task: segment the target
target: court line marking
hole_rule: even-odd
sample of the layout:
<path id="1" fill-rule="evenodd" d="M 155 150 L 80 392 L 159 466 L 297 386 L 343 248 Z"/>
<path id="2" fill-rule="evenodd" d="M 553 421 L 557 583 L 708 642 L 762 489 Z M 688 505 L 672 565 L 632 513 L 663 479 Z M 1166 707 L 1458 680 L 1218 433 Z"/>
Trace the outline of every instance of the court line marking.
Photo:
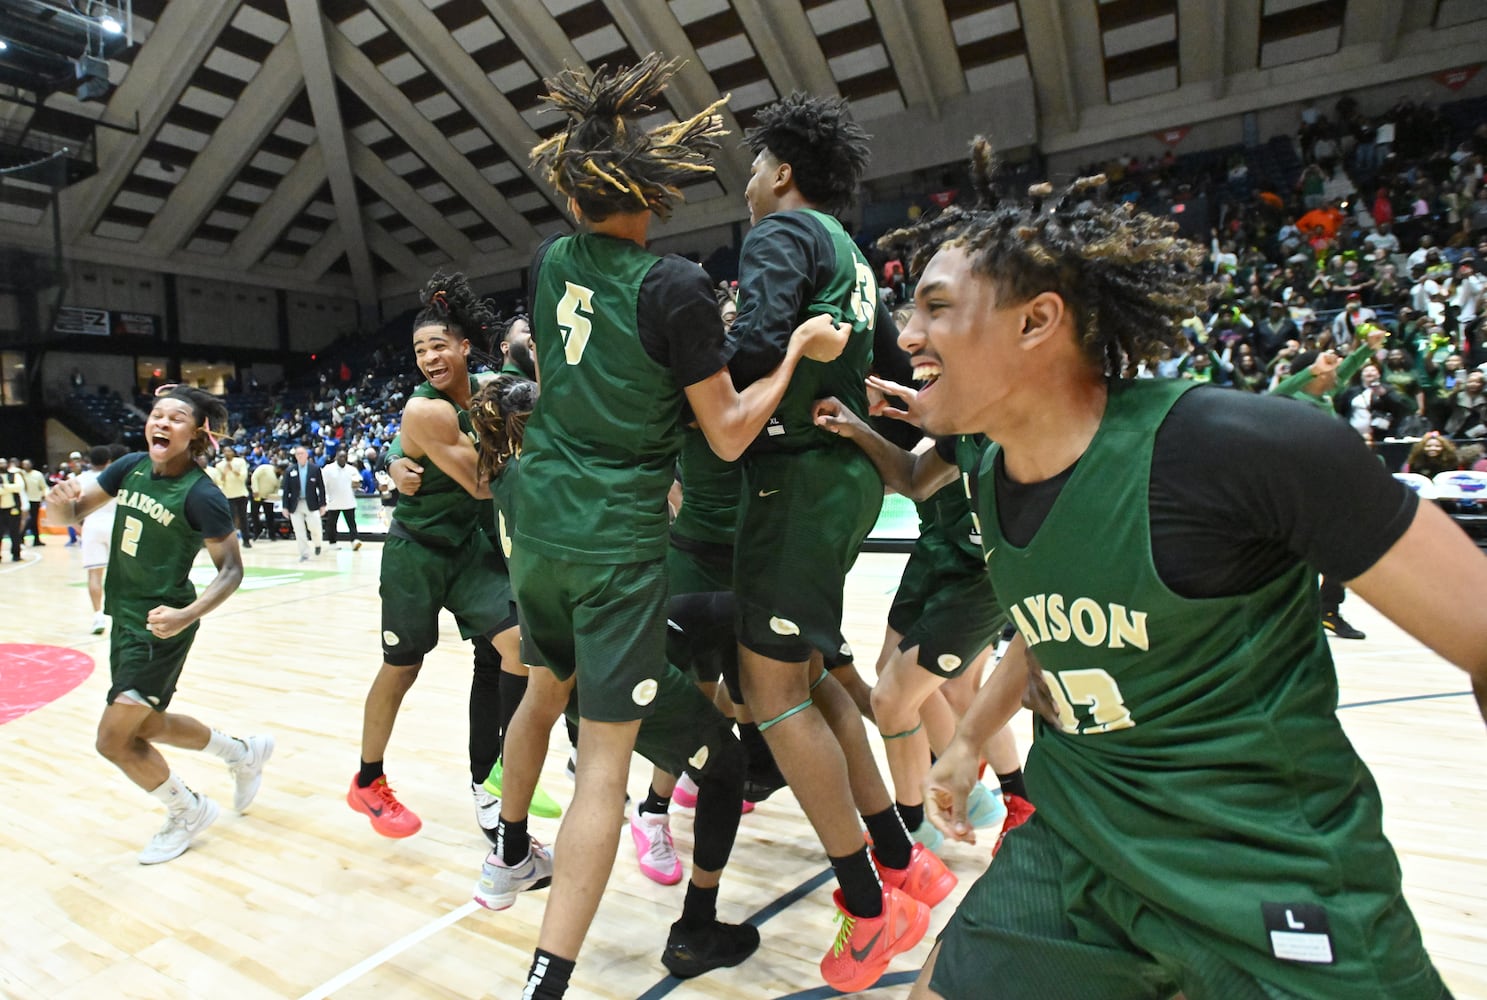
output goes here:
<path id="1" fill-rule="evenodd" d="M 325 1000 L 337 990 L 347 986 L 366 973 L 378 967 L 408 949 L 478 910 L 480 905 L 471 901 L 397 940 L 313 990 L 303 995 L 299 1000 Z"/>
<path id="2" fill-rule="evenodd" d="M 471 901 L 392 943 L 303 996 L 298 1000 L 326 1000 L 336 990 L 348 985 L 403 952 L 479 909 L 478 903 Z M 829 881 L 834 871 L 828 867 L 770 902 L 748 917 L 744 923 L 760 926 Z M 1338 705 L 1338 710 L 1414 701 L 1469 696 L 1471 691 L 1404 696 Z M 668 975 L 639 996 L 636 1000 L 661 1000 L 687 981 Z M 800 992 L 784 995 L 776 1000 L 826 1000 L 840 994 L 827 985 Z M 888 973 L 873 988 L 910 984 L 918 978 L 919 970 Z"/>
<path id="3" fill-rule="evenodd" d="M 27 554 L 19 564 L 13 561 L 3 569 L 0 569 L 0 574 L 5 574 L 27 569 L 41 562 L 42 557 L 38 554 Z"/>

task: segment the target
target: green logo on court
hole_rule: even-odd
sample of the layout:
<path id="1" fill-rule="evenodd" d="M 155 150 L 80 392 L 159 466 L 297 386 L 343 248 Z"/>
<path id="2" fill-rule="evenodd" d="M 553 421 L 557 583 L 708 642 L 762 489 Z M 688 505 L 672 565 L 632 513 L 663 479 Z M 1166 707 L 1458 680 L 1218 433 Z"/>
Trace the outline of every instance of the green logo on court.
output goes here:
<path id="1" fill-rule="evenodd" d="M 239 589 L 244 592 L 249 592 L 293 584 L 338 575 L 335 571 L 291 569 L 279 569 L 260 567 L 244 567 L 244 577 Z M 216 575 L 216 568 L 210 565 L 198 565 L 193 567 L 189 575 L 191 582 L 199 588 L 209 585 Z"/>

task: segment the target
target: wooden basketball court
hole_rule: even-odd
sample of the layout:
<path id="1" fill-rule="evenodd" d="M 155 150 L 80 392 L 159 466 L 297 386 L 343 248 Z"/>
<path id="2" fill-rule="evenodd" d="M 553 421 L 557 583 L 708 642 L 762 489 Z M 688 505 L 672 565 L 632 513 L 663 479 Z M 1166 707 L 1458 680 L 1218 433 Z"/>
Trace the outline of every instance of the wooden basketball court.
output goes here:
<path id="1" fill-rule="evenodd" d="M 171 750 L 168 758 L 192 786 L 225 803 L 222 817 L 184 857 L 162 866 L 140 867 L 134 856 L 162 822 L 162 809 L 93 751 L 94 730 L 108 685 L 107 636 L 92 636 L 80 554 L 55 538 L 43 549 L 26 548 L 26 562 L 0 564 L 0 693 L 66 660 L 63 651 L 17 649 L 21 643 L 69 648 L 92 656 L 97 665 L 75 690 L 0 726 L 0 870 L 5 882 L 0 918 L 0 996 L 22 1000 L 86 998 L 444 998 L 518 995 L 540 922 L 545 892 L 528 894 L 504 913 L 487 913 L 469 900 L 486 846 L 474 823 L 466 769 L 466 702 L 471 660 L 450 622 L 404 707 L 386 761 L 399 796 L 425 820 L 422 832 L 404 842 L 381 839 L 343 800 L 357 763 L 363 694 L 379 662 L 378 546 L 330 552 L 302 567 L 290 542 L 257 545 L 248 553 L 244 587 L 203 624 L 174 706 L 235 734 L 273 731 L 279 744 L 249 816 L 230 812 L 231 780 L 214 757 Z M 1487 796 L 1481 775 L 1487 744 L 1465 677 L 1351 597 L 1344 611 L 1370 635 L 1366 642 L 1334 642 L 1343 693 L 1342 720 L 1386 794 L 1388 832 L 1402 858 L 1407 893 L 1434 959 L 1458 998 L 1487 998 Z M 625 835 L 610 886 L 577 969 L 571 996 L 590 998 L 827 998 L 816 964 L 834 933 L 824 854 L 787 791 L 745 818 L 720 897 L 720 917 L 759 923 L 764 945 L 747 964 L 683 983 L 668 978 L 658 959 L 669 925 L 680 913 L 683 886 L 660 887 L 641 876 Z M 846 633 L 869 675 L 903 556 L 864 555 L 850 579 Z M 961 890 L 936 912 L 930 938 L 987 861 L 984 847 L 947 847 L 945 859 L 962 878 Z M 864 997 L 903 996 L 930 944 L 928 939 Z M 559 730 L 549 753 L 543 786 L 565 803 L 573 791 L 563 772 L 568 744 Z M 678 849 L 690 861 L 691 818 L 673 816 Z M 637 760 L 631 773 L 630 794 L 643 796 L 650 768 Z M 533 833 L 550 844 L 559 821 L 532 819 Z M 1481 599 L 1443 592 L 1441 600 Z"/>

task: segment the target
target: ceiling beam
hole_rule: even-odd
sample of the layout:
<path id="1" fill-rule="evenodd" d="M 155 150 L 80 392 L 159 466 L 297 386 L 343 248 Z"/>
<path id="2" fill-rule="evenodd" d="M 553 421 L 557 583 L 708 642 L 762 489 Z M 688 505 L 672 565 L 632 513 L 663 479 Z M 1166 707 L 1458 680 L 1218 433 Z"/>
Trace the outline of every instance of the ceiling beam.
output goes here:
<path id="1" fill-rule="evenodd" d="M 1176 28 L 1177 32 L 1180 86 L 1205 85 L 1212 98 L 1221 98 L 1225 92 L 1228 74 L 1225 62 L 1227 49 L 1226 28 L 1226 4 L 1213 3 L 1208 0 L 1177 0 Z"/>
<path id="2" fill-rule="evenodd" d="M 839 88 L 825 56 L 815 38 L 814 28 L 799 2 L 781 3 L 771 0 L 733 0 L 733 5 L 777 91 L 782 97 L 796 90 L 822 97 L 840 96 Z"/>
<path id="3" fill-rule="evenodd" d="M 1229 0 L 1222 5 L 1225 19 L 1223 59 L 1224 93 L 1214 95 L 1221 98 L 1227 94 L 1231 80 L 1235 75 L 1254 71 L 1259 63 L 1259 38 L 1262 0 Z M 1179 32 L 1184 30 L 1184 21 L 1179 16 Z"/>
<path id="4" fill-rule="evenodd" d="M 586 66 L 587 62 L 578 51 L 554 17 L 538 2 L 512 2 L 508 0 L 484 0 L 484 4 L 490 15 L 504 33 L 513 40 L 541 78 L 546 79 L 554 77 L 565 68 Z"/>
<path id="5" fill-rule="evenodd" d="M 179 251 L 162 258 L 143 258 L 133 243 L 90 235 L 85 235 L 65 246 L 64 255 L 65 260 L 103 264 L 152 272 L 205 278 L 243 285 L 322 293 L 331 288 L 350 295 L 349 283 L 339 276 L 318 280 L 309 279 L 298 269 L 285 269 L 260 266 L 248 269 L 239 268 L 229 257 Z M 0 245 L 14 246 L 49 255 L 53 249 L 49 227 L 0 223 Z"/>
<path id="6" fill-rule="evenodd" d="M 292 30 L 277 44 L 233 106 L 154 217 L 140 241 L 146 252 L 165 255 L 185 244 L 241 170 L 257 153 L 266 136 L 277 126 L 304 83 Z"/>
<path id="7" fill-rule="evenodd" d="M 338 234 L 342 237 L 347 253 L 358 306 L 364 321 L 376 316 L 378 305 L 375 271 L 366 244 L 353 176 L 348 161 L 344 127 L 335 90 L 336 77 L 327 45 L 328 35 L 340 38 L 340 33 L 323 18 L 317 0 L 288 0 L 292 34 L 298 51 L 324 163 L 336 211 Z M 326 243 L 331 234 L 327 232 L 301 263 L 307 262 L 320 244 Z"/>
<path id="8" fill-rule="evenodd" d="M 378 156 L 352 136 L 348 141 L 351 166 L 356 175 L 379 195 L 396 211 L 430 239 L 457 264 L 478 254 L 477 248 L 461 231 L 448 221 L 425 199 L 419 196 L 409 184 L 386 166 Z"/>
<path id="9" fill-rule="evenodd" d="M 945 57 L 945 53 L 955 52 L 956 45 L 943 4 L 911 3 L 906 0 L 871 0 L 871 7 L 879 23 L 882 35 L 908 106 L 926 106 L 933 118 L 940 118 L 941 102 L 965 91 L 965 79 L 957 60 Z"/>
<path id="10" fill-rule="evenodd" d="M 374 220 L 367 220 L 364 226 L 367 238 L 368 247 L 403 276 L 417 280 L 426 280 L 430 269 L 419 260 L 407 247 L 392 236 L 387 230 Z"/>
<path id="11" fill-rule="evenodd" d="M 324 160 L 319 143 L 315 142 L 308 147 L 287 175 L 282 179 L 268 199 L 261 204 L 249 222 L 234 239 L 229 255 L 236 264 L 245 269 L 259 262 L 305 208 L 326 179 Z"/>
<path id="12" fill-rule="evenodd" d="M 684 118 L 692 116 L 722 97 L 676 17 L 663 5 L 635 4 L 627 0 L 603 0 L 616 25 L 637 53 L 658 52 L 684 61 L 667 88 L 679 115 Z M 714 156 L 717 179 L 723 188 L 736 196 L 741 196 L 748 182 L 750 157 L 745 153 L 742 128 L 726 104 L 720 111 L 728 137 Z"/>
<path id="13" fill-rule="evenodd" d="M 133 122 L 138 114 L 138 135 L 105 129 L 96 134 L 98 173 L 63 193 L 64 239 L 69 242 L 91 232 L 189 84 L 190 79 L 213 48 L 221 32 L 231 21 L 239 5 L 218 0 L 173 0 L 164 10 L 109 103 L 104 117 L 113 122 Z"/>
<path id="14" fill-rule="evenodd" d="M 1377 46 L 1380 60 L 1386 62 L 1392 59 L 1398 50 L 1399 40 L 1404 31 L 1405 0 L 1378 0 L 1371 4 L 1350 4 L 1345 15 L 1341 44 L 1347 46 L 1362 44 Z"/>
<path id="15" fill-rule="evenodd" d="M 502 149 L 515 167 L 542 191 L 548 189 L 541 173 L 530 166 L 530 150 L 542 140 L 462 47 L 453 43 L 449 33 L 435 15 L 421 3 L 408 3 L 404 0 L 369 0 L 369 5 L 403 41 L 411 52 L 443 83 L 449 93 Z M 456 259 L 474 254 L 473 246 L 458 254 L 446 249 Z M 500 199 L 494 191 L 486 191 L 485 200 Z M 511 242 L 518 235 L 503 231 L 502 235 Z M 420 223 L 416 223 L 430 238 L 434 235 Z"/>
<path id="16" fill-rule="evenodd" d="M 320 281 L 328 270 L 347 249 L 347 243 L 338 221 L 327 228 L 320 238 L 302 257 L 296 269 L 312 282 Z M 367 254 L 364 240 L 359 246 L 360 252 Z M 370 255 L 367 253 L 368 267 L 370 267 Z"/>
<path id="17" fill-rule="evenodd" d="M 1064 26 L 1062 6 L 1058 0 L 1048 2 L 1018 5 L 1027 49 L 1027 56 L 1039 107 L 1040 134 L 1051 128 L 1054 132 L 1074 132 L 1080 128 L 1081 103 L 1075 87 L 1069 41 Z M 1102 65 L 1098 61 L 1089 65 Z"/>
<path id="18" fill-rule="evenodd" d="M 340 77 L 367 105 L 392 130 L 479 214 L 496 227 L 501 236 L 514 246 L 535 247 L 540 239 L 533 225 L 502 197 L 467 158 L 456 150 L 445 136 L 376 67 L 368 57 L 334 28 L 328 30 L 331 55 Z"/>

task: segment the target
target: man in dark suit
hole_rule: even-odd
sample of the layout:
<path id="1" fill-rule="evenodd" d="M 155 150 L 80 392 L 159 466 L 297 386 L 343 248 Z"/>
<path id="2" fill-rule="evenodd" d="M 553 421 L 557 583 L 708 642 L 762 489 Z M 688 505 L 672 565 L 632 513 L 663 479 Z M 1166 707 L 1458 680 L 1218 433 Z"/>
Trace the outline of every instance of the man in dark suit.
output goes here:
<path id="1" fill-rule="evenodd" d="M 301 563 L 309 559 L 311 542 L 315 556 L 321 554 L 322 526 L 321 516 L 326 500 L 325 486 L 320 468 L 311 460 L 307 449 L 302 446 L 295 449 L 295 463 L 286 471 L 281 484 L 283 508 L 291 522 L 299 549 Z"/>

